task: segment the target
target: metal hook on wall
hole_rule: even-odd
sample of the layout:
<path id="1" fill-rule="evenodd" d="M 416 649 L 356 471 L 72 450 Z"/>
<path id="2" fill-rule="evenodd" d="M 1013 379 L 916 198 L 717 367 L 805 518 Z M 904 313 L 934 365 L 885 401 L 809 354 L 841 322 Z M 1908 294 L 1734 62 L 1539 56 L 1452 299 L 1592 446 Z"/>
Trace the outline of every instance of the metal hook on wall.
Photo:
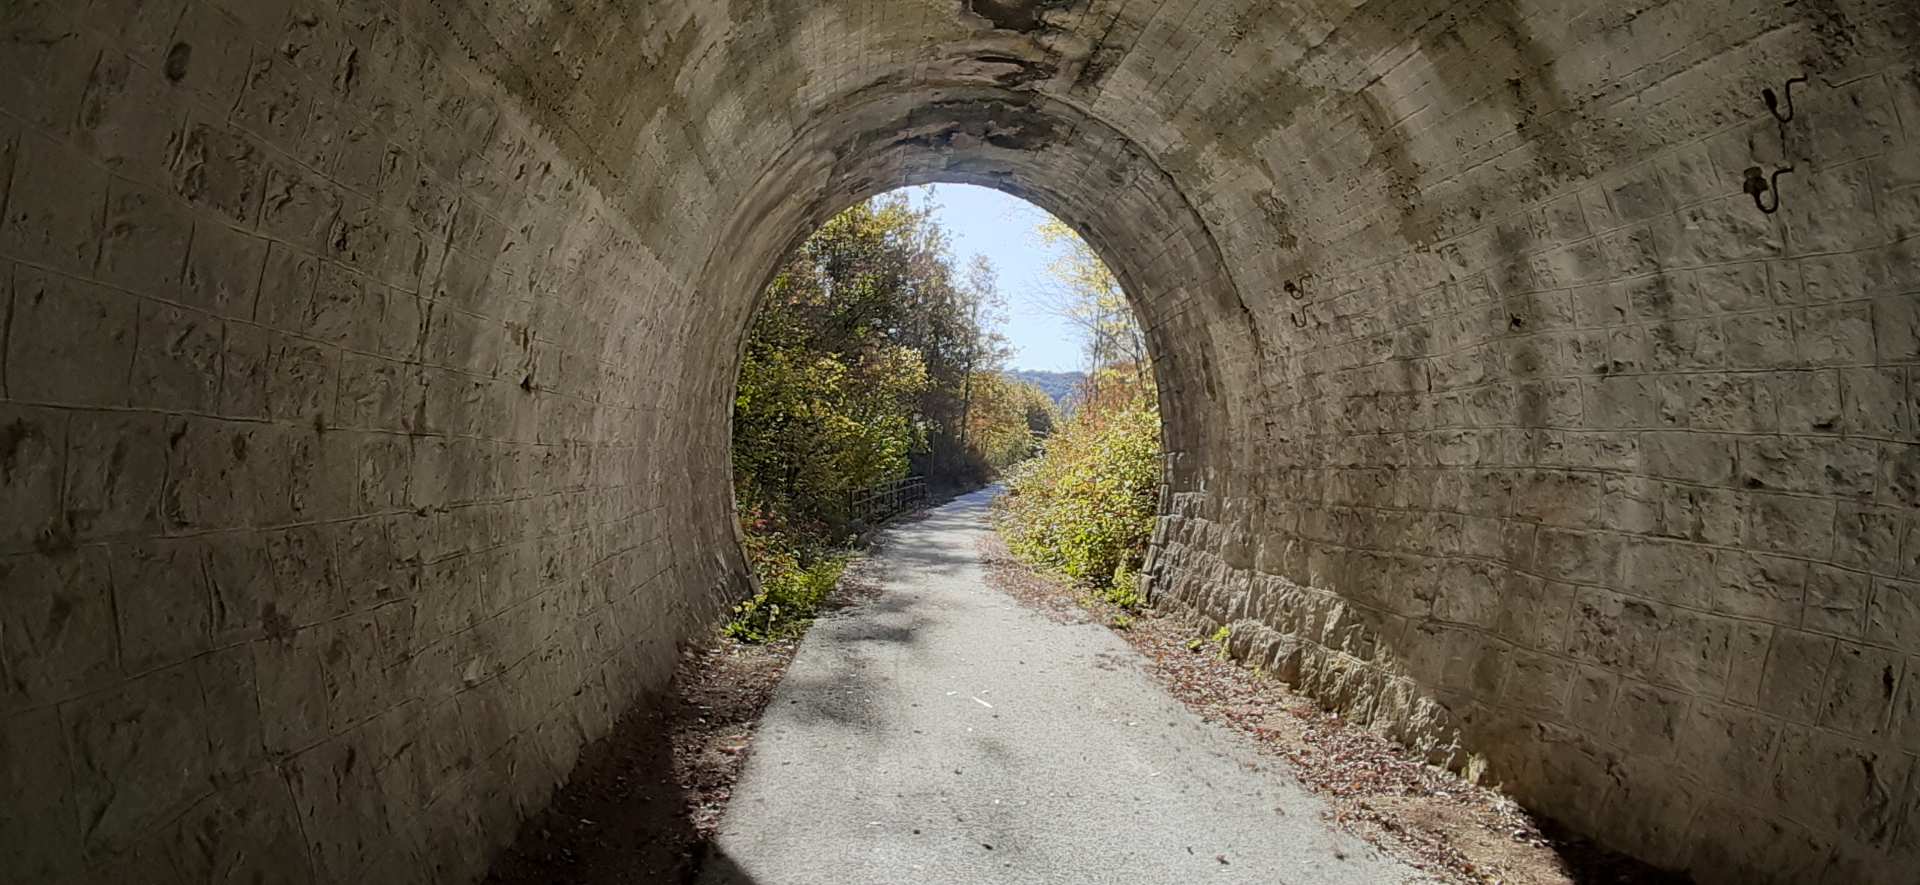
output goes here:
<path id="1" fill-rule="evenodd" d="M 1306 329 L 1308 325 L 1307 320 L 1302 316 L 1301 312 L 1295 311 L 1289 314 L 1290 322 L 1298 329 Z"/>
<path id="2" fill-rule="evenodd" d="M 1792 120 L 1795 115 L 1793 100 L 1793 85 L 1808 83 L 1808 79 L 1805 75 L 1788 79 L 1784 85 L 1785 98 L 1783 114 L 1780 99 L 1771 88 L 1763 88 L 1762 93 L 1763 101 L 1778 122 L 1783 124 Z"/>
<path id="3" fill-rule="evenodd" d="M 1284 282 L 1283 287 L 1283 291 L 1293 299 L 1297 301 L 1305 298 L 1305 291 L 1293 281 L 1289 280 Z"/>
<path id="4" fill-rule="evenodd" d="M 1778 188 L 1779 177 L 1794 171 L 1794 166 L 1779 167 L 1769 176 L 1763 174 L 1760 166 L 1746 168 L 1743 191 L 1753 197 L 1757 209 L 1768 215 L 1776 213 L 1780 207 L 1781 195 Z M 1770 113 L 1776 120 L 1782 152 L 1788 152 L 1787 125 L 1796 115 L 1793 99 L 1793 86 L 1809 82 L 1803 74 L 1789 79 L 1784 84 L 1784 103 L 1772 88 L 1762 88 L 1763 101 Z M 1771 203 L 1765 198 L 1769 192 L 1773 193 Z"/>
<path id="5" fill-rule="evenodd" d="M 1790 166 L 1775 170 L 1770 177 L 1764 176 L 1760 167 L 1755 166 L 1746 168 L 1744 191 L 1753 197 L 1756 207 L 1765 214 L 1773 214 L 1778 211 L 1780 204 L 1780 193 L 1778 189 L 1778 180 L 1783 175 L 1791 173 L 1795 170 Z M 1765 200 L 1765 196 L 1770 190 L 1774 196 L 1770 205 Z"/>

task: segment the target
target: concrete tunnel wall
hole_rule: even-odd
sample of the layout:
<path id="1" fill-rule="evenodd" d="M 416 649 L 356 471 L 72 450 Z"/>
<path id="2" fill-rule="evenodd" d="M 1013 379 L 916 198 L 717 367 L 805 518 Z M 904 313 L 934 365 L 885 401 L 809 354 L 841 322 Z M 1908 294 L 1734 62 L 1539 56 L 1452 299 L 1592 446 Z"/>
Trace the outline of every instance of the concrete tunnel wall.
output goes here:
<path id="1" fill-rule="evenodd" d="M 1897 881 L 1920 857 L 1920 378 L 1920 12 L 1903 0 L 1257 2 L 1253 0 L 904 0 L 512 3 L 447 0 L 18 0 L 0 11 L 0 692 L 0 868 L 32 881 L 470 881 L 619 713 L 663 686 L 680 642 L 707 628 L 745 588 L 727 492 L 727 398 L 752 301 L 783 250 L 840 205 L 908 181 L 976 181 L 1029 197 L 1084 230 L 1124 279 L 1151 336 L 1167 417 L 1168 485 L 1147 579 L 1157 599 L 1235 628 L 1234 653 L 1611 845 L 1713 881 Z M 1742 191 L 1746 167 L 1787 167 L 1772 216 Z M 1801 74 L 1792 121 L 1778 125 L 1760 96 Z"/>

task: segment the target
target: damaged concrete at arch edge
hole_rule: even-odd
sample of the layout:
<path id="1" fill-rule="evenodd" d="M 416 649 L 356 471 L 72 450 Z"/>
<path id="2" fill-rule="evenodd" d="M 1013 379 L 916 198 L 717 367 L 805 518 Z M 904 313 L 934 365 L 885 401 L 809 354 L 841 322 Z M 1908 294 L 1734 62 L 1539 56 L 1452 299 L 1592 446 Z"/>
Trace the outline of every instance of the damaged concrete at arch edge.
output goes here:
<path id="1" fill-rule="evenodd" d="M 984 21 L 994 28 L 1022 33 L 1034 33 L 1061 25 L 1056 21 L 1049 21 L 1064 13 L 1081 11 L 1087 4 L 1087 0 L 957 0 L 963 13 Z"/>

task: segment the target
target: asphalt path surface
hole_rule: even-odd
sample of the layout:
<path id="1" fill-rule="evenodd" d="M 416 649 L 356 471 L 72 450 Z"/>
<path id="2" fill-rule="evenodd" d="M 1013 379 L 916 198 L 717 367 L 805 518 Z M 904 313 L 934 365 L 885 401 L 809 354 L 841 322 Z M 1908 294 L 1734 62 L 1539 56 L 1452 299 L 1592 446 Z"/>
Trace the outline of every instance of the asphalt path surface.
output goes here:
<path id="1" fill-rule="evenodd" d="M 1282 760 L 1263 755 L 1242 735 L 1200 721 L 1143 671 L 1138 653 L 1100 624 L 1059 624 L 988 585 L 975 544 L 988 527 L 989 492 L 980 491 L 885 532 L 870 571 L 881 580 L 880 595 L 816 622 L 769 706 L 701 881 L 709 885 L 896 885 L 900 883 L 1263 883 L 1399 883 L 1423 878 L 1325 821 L 1322 804 L 1291 779 Z"/>

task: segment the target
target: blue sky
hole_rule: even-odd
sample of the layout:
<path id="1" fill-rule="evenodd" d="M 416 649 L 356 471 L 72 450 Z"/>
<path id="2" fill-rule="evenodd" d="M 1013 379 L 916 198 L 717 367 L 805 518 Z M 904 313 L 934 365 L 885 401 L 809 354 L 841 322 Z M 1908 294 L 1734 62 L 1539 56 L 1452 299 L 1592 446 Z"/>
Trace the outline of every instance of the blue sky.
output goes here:
<path id="1" fill-rule="evenodd" d="M 1007 320 L 1001 330 L 1016 348 L 1008 367 L 1029 370 L 1075 371 L 1082 367 L 1081 334 L 1074 326 L 1048 313 L 1036 294 L 1045 284 L 1047 268 L 1055 254 L 1041 242 L 1035 229 L 1051 216 L 1032 204 L 991 189 L 968 185 L 939 184 L 906 189 L 916 203 L 929 200 L 937 204 L 936 220 L 950 232 L 956 268 L 964 268 L 974 254 L 985 254 L 998 269 L 1000 288 L 1007 305 Z"/>

